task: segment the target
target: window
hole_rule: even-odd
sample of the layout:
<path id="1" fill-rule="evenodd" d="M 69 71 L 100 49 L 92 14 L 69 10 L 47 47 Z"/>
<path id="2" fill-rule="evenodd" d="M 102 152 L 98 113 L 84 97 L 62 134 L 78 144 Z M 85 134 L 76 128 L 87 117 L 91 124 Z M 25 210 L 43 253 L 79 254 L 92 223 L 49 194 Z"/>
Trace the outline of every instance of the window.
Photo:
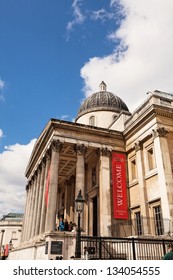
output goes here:
<path id="1" fill-rule="evenodd" d="M 11 239 L 16 239 L 16 231 L 12 231 L 12 234 Z"/>
<path id="2" fill-rule="evenodd" d="M 89 125 L 94 126 L 95 124 L 95 116 L 91 116 L 89 120 Z"/>
<path id="3" fill-rule="evenodd" d="M 132 180 L 133 180 L 137 178 L 136 173 L 136 161 L 134 158 L 131 162 L 131 168 Z"/>
<path id="4" fill-rule="evenodd" d="M 162 235 L 164 233 L 163 222 L 162 216 L 161 207 L 160 205 L 153 207 L 154 222 L 155 230 L 155 234 L 158 235 Z"/>
<path id="5" fill-rule="evenodd" d="M 96 184 L 96 168 L 93 168 L 92 171 L 92 186 L 93 188 Z"/>
<path id="6" fill-rule="evenodd" d="M 155 168 L 155 161 L 153 148 L 151 148 L 147 150 L 148 160 L 149 171 L 150 170 L 151 170 Z"/>
<path id="7" fill-rule="evenodd" d="M 135 213 L 135 224 L 136 234 L 138 235 L 142 235 L 142 226 L 141 215 L 140 211 L 136 212 Z"/>

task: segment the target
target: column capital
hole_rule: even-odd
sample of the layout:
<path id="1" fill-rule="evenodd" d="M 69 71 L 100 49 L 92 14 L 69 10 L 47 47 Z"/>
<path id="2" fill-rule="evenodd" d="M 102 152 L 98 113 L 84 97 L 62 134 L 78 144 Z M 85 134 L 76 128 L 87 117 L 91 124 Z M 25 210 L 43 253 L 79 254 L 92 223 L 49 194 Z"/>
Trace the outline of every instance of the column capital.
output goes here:
<path id="1" fill-rule="evenodd" d="M 153 131 L 153 138 L 155 139 L 157 137 L 167 137 L 167 133 L 168 135 L 169 131 L 163 127 L 161 127 L 159 128 L 151 130 Z"/>
<path id="2" fill-rule="evenodd" d="M 49 161 L 50 161 L 51 157 L 50 149 L 49 148 L 46 152 L 44 157 L 46 162 Z"/>
<path id="3" fill-rule="evenodd" d="M 25 188 L 26 190 L 26 192 L 28 192 L 30 188 L 30 184 L 28 183 Z"/>
<path id="4" fill-rule="evenodd" d="M 142 141 L 137 141 L 139 142 L 134 143 L 135 150 L 136 152 L 140 150 L 142 150 L 143 146 L 143 145 Z"/>
<path id="5" fill-rule="evenodd" d="M 80 155 L 85 155 L 86 151 L 87 151 L 87 147 L 83 144 L 76 144 L 74 147 L 75 152 Z"/>
<path id="6" fill-rule="evenodd" d="M 43 157 L 41 163 L 40 161 L 40 166 L 42 170 L 46 165 L 46 159 L 47 158 Z"/>
<path id="7" fill-rule="evenodd" d="M 111 155 L 111 151 L 106 147 L 107 148 L 100 148 L 99 153 L 100 151 L 100 156 L 105 156 L 109 157 Z"/>
<path id="8" fill-rule="evenodd" d="M 41 172 L 41 164 L 39 164 L 37 170 L 37 177 Z"/>
<path id="9" fill-rule="evenodd" d="M 58 152 L 60 152 L 62 148 L 62 142 L 61 142 L 58 140 L 53 140 L 50 147 L 51 147 L 51 150 Z"/>

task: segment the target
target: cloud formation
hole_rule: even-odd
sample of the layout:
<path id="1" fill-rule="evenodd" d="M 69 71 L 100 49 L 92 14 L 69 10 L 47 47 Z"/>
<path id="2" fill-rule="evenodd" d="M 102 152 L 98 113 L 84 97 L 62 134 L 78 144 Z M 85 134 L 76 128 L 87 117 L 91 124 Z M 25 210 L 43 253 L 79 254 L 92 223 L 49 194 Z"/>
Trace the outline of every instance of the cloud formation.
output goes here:
<path id="1" fill-rule="evenodd" d="M 68 22 L 66 29 L 67 32 L 66 37 L 67 41 L 69 39 L 70 33 L 75 25 L 82 24 L 85 20 L 85 16 L 82 12 L 80 6 L 81 8 L 82 2 L 82 0 L 73 0 L 72 6 L 73 12 L 73 20 Z"/>
<path id="2" fill-rule="evenodd" d="M 1 78 L 0 76 L 0 90 L 2 90 L 4 88 L 5 84 L 5 83 Z"/>
<path id="3" fill-rule="evenodd" d="M 25 196 L 25 191 L 26 179 L 24 175 L 27 164 L 32 150 L 35 143 L 36 139 L 32 139 L 28 144 L 24 145 L 16 144 L 5 147 L 5 151 L 0 154 L 0 215 L 6 214 L 10 212 L 24 212 Z"/>
<path id="4" fill-rule="evenodd" d="M 173 4 L 172 0 L 145 0 L 130 0 L 111 0 L 110 7 L 115 16 L 115 22 L 120 20 L 117 16 L 117 1 L 121 9 L 121 22 L 118 29 L 107 35 L 108 39 L 113 41 L 115 45 L 113 52 L 106 56 L 102 57 L 91 57 L 81 69 L 81 76 L 84 80 L 84 91 L 86 97 L 92 93 L 98 91 L 98 86 L 103 79 L 108 86 L 108 90 L 114 92 L 125 101 L 131 110 L 132 110 L 146 98 L 146 92 L 151 91 L 156 89 L 168 92 L 172 92 L 173 88 L 172 76 L 173 70 L 173 28 L 173 18 L 172 16 Z"/>
<path id="5" fill-rule="evenodd" d="M 103 22 L 108 19 L 112 19 L 114 17 L 114 13 L 111 13 L 102 8 L 103 9 L 96 10 L 98 11 L 93 11 L 91 15 L 91 19 L 96 20 L 101 20 Z"/>
<path id="6" fill-rule="evenodd" d="M 4 100 L 4 95 L 3 97 L 2 90 L 3 90 L 5 86 L 5 83 L 1 78 L 0 76 L 0 101 L 3 100 Z"/>
<path id="7" fill-rule="evenodd" d="M 4 130 L 0 129 L 0 138 L 4 137 L 3 136 L 3 131 Z"/>

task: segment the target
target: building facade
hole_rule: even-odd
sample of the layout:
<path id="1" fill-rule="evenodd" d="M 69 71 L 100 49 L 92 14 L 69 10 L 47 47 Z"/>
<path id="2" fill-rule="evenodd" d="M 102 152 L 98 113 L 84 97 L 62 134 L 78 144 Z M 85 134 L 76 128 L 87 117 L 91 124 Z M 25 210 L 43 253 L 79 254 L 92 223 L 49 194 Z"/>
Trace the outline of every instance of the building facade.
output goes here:
<path id="1" fill-rule="evenodd" d="M 76 225 L 77 221 L 74 202 L 80 189 L 85 200 L 85 205 L 81 220 L 81 224 L 84 234 L 92 236 L 165 236 L 172 236 L 173 214 L 173 145 L 173 95 L 159 91 L 149 92 L 147 98 L 133 113 L 129 112 L 127 105 L 116 95 L 107 90 L 106 84 L 102 81 L 99 91 L 93 94 L 84 101 L 79 110 L 75 122 L 70 122 L 54 119 L 48 122 L 37 140 L 26 169 L 26 175 L 28 182 L 26 189 L 26 203 L 21 242 L 17 249 L 10 253 L 10 259 L 48 259 L 55 258 L 52 250 L 51 242 L 58 241 L 59 250 L 64 259 L 69 259 L 74 254 L 75 238 L 75 230 L 59 231 L 60 220 L 66 220 Z"/>
<path id="2" fill-rule="evenodd" d="M 0 258 L 2 259 L 8 257 L 9 251 L 13 248 L 15 248 L 19 246 L 20 241 L 21 237 L 22 227 L 23 214 L 17 213 L 10 213 L 8 214 L 3 216 L 3 217 L 0 221 Z"/>

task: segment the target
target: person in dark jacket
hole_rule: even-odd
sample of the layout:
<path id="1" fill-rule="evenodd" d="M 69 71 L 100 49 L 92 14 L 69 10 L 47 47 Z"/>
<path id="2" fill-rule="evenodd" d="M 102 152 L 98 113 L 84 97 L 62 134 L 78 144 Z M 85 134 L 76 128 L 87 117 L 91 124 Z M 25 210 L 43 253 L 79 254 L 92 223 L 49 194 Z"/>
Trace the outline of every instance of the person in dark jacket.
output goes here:
<path id="1" fill-rule="evenodd" d="M 173 260 L 173 243 L 169 244 L 168 245 L 168 252 L 164 255 L 163 260 Z"/>

